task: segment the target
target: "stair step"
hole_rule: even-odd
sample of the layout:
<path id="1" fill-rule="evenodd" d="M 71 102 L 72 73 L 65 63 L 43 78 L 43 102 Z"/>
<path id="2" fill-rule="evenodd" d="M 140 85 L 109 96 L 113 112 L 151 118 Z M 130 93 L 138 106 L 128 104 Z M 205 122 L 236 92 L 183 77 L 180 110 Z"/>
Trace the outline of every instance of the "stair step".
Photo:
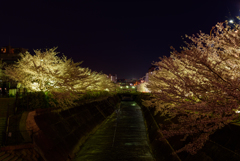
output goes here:
<path id="1" fill-rule="evenodd" d="M 10 154 L 4 154 L 4 155 L 0 157 L 0 159 L 1 161 L 8 157 Z"/>
<path id="2" fill-rule="evenodd" d="M 4 152 L 0 152 L 0 157 L 4 155 L 6 153 Z"/>
<path id="3" fill-rule="evenodd" d="M 14 155 L 12 154 L 10 155 L 6 158 L 2 161 L 10 161 L 13 157 L 14 159 Z"/>
<path id="4" fill-rule="evenodd" d="M 20 158 L 17 156 L 16 156 L 12 159 L 11 160 L 11 161 L 15 161 Z"/>

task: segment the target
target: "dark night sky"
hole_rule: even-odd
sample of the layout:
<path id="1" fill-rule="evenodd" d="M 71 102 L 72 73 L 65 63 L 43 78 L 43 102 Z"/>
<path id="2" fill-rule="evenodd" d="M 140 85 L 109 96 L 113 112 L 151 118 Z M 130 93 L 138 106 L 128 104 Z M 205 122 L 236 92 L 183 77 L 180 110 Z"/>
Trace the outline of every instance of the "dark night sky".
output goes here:
<path id="1" fill-rule="evenodd" d="M 201 0 L 181 1 L 150 1 L 130 1 L 119 0 L 103 1 L 99 0 L 94 1 L 90 0 L 83 1 L 79 0 L 46 0 L 12 1 L 10 0 L 4 3 L 1 2 L 0 16 L 1 26 L 0 46 L 4 46 L 8 45 L 10 36 L 10 43 L 12 47 L 23 47 L 28 49 L 33 55 L 33 49 L 43 49 L 58 46 L 57 51 L 65 54 L 68 58 L 72 58 L 76 62 L 83 61 L 82 67 L 88 67 L 93 70 L 107 74 L 117 74 L 119 78 L 139 78 L 144 76 L 153 61 L 157 61 L 164 55 L 169 56 L 170 52 L 170 45 L 178 49 L 183 43 L 181 36 L 196 34 L 201 30 L 206 33 L 209 33 L 212 27 L 218 22 L 224 21 L 229 17 L 239 16 L 240 2 L 231 0 L 225 1 L 205 1 Z"/>

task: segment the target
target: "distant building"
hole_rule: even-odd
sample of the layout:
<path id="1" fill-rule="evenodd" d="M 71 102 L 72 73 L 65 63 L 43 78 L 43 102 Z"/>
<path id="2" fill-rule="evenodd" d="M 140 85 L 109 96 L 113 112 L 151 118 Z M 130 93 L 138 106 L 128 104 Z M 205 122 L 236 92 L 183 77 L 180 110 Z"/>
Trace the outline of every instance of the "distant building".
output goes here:
<path id="1" fill-rule="evenodd" d="M 21 58 L 20 55 L 20 53 L 24 53 L 29 49 L 21 48 L 14 48 L 9 45 L 9 46 L 0 47 L 0 60 L 1 60 L 7 64 L 13 64 Z M 9 89 L 13 88 L 17 88 L 17 82 L 16 82 L 5 77 L 5 79 L 4 80 L 2 76 L 0 79 L 0 97 L 3 97 L 8 95 L 9 91 Z M 4 71 L 4 68 L 3 69 Z"/>
<path id="2" fill-rule="evenodd" d="M 117 79 L 117 83 L 126 83 L 126 79 Z"/>
<path id="3" fill-rule="evenodd" d="M 140 92 L 147 92 L 147 93 L 151 92 L 147 87 L 147 83 L 148 85 L 150 75 L 154 74 L 157 69 L 158 71 L 158 67 L 153 65 L 148 69 L 148 71 L 144 77 L 142 77 L 139 84 L 137 84 L 137 91 Z"/>
<path id="4" fill-rule="evenodd" d="M 148 73 L 147 71 L 145 78 L 145 82 L 149 82 L 149 76 L 153 74 L 153 72 L 156 68 L 156 66 L 152 66 L 148 69 Z"/>
<path id="5" fill-rule="evenodd" d="M 117 75 L 116 74 L 114 75 L 109 74 L 108 78 L 110 78 L 112 82 L 113 81 L 115 83 L 117 83 Z"/>
<path id="6" fill-rule="evenodd" d="M 8 64 L 12 64 L 20 58 L 20 54 L 19 56 L 20 53 L 24 53 L 29 49 L 21 48 L 14 48 L 9 45 L 9 46 L 0 47 L 0 59 L 1 59 Z"/>
<path id="7" fill-rule="evenodd" d="M 133 83 L 134 83 L 139 80 L 137 78 L 133 78 L 131 79 L 126 79 L 126 82 Z"/>

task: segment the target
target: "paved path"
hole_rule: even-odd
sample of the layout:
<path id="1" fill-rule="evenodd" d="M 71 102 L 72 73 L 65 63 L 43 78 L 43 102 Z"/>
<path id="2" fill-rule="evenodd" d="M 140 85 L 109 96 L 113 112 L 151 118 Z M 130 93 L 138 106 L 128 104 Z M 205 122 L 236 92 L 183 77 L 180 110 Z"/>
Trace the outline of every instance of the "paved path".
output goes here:
<path id="1" fill-rule="evenodd" d="M 6 126 L 8 105 L 9 105 L 10 109 L 9 110 L 9 115 L 12 114 L 13 114 L 14 108 L 13 103 L 14 105 L 15 99 L 16 98 L 0 98 L 0 146 L 2 145 L 3 139 L 4 135 L 3 137 L 3 133 L 5 130 Z"/>
<path id="2" fill-rule="evenodd" d="M 15 102 L 15 98 L 0 98 L 0 117 L 6 117 L 7 113 L 8 105 L 10 105 L 10 109 L 9 114 L 13 114 L 13 105 Z"/>
<path id="3" fill-rule="evenodd" d="M 134 101 L 121 101 L 121 107 L 120 112 L 112 114 L 100 128 L 96 132 L 96 133 L 89 137 L 89 138 L 81 148 L 74 159 L 74 161 L 153 161 L 155 160 L 152 156 L 150 152 L 150 147 L 149 149 L 147 134 L 141 109 Z"/>

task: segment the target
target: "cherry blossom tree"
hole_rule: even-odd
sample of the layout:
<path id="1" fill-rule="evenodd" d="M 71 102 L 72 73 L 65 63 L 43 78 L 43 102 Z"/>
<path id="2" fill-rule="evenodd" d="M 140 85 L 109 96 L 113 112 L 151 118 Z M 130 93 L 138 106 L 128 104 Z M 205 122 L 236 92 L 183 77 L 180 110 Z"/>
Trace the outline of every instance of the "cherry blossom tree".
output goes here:
<path id="1" fill-rule="evenodd" d="M 5 64 L 2 60 L 1 58 L 0 61 L 0 79 L 4 79 L 5 75 L 3 69 L 3 68 Z"/>
<path id="2" fill-rule="evenodd" d="M 169 125 L 161 130 L 165 137 L 171 137 L 175 135 L 179 135 L 184 136 L 183 140 L 193 138 L 190 142 L 176 152 L 180 152 L 184 150 L 192 154 L 194 154 L 203 147 L 205 142 L 209 139 L 209 136 L 219 129 L 230 123 L 239 119 L 240 95 L 240 81 L 239 77 L 240 71 L 240 40 L 239 27 L 231 28 L 226 21 L 225 23 L 219 23 L 215 26 L 211 35 L 205 34 L 201 32 L 195 36 L 186 36 L 192 42 L 188 43 L 186 41 L 186 46 L 179 52 L 172 47 L 173 51 L 170 57 L 159 58 L 162 60 L 153 64 L 160 68 L 149 79 L 149 85 L 147 86 L 153 94 L 151 100 L 144 100 L 144 105 L 149 107 L 153 106 L 163 115 L 174 121 Z"/>
<path id="3" fill-rule="evenodd" d="M 83 94 L 93 86 L 95 90 L 102 90 L 108 88 L 112 90 L 113 86 L 103 78 L 102 74 L 96 72 L 92 72 L 89 68 L 83 68 L 79 65 L 83 62 L 75 63 L 70 59 L 63 55 L 62 57 L 57 56 L 56 47 L 51 49 L 45 49 L 47 51 L 35 50 L 35 55 L 32 55 L 28 52 L 21 54 L 21 59 L 17 63 L 7 67 L 6 70 L 7 75 L 12 79 L 21 83 L 23 86 L 31 91 L 42 91 L 49 94 L 53 99 L 50 103 L 54 106 L 63 107 L 61 108 L 66 109 L 75 105 L 76 105 L 75 100 L 79 99 L 81 96 Z"/>
<path id="4" fill-rule="evenodd" d="M 147 82 L 144 82 L 138 85 L 137 86 L 137 91 L 140 92 L 149 92 L 149 91 L 146 86 L 147 86 Z"/>
<path id="5" fill-rule="evenodd" d="M 92 85 L 92 89 L 93 88 L 96 90 L 102 91 L 106 91 L 115 92 L 116 90 L 116 84 L 111 81 L 112 80 L 108 78 L 107 75 L 101 73 L 97 76 L 96 80 L 97 78 L 98 82 Z"/>

